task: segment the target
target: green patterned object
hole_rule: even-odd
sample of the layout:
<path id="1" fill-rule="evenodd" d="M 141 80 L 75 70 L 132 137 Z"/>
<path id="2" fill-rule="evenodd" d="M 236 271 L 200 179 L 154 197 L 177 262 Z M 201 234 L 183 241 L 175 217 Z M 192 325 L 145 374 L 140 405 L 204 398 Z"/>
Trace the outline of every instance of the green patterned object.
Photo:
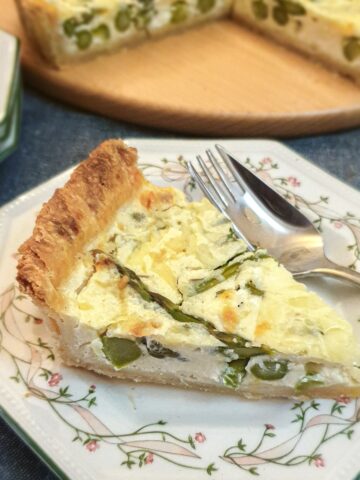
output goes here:
<path id="1" fill-rule="evenodd" d="M 4 159 L 14 151 L 18 142 L 21 113 L 21 92 L 20 69 L 19 55 L 20 47 L 18 39 L 6 32 L 0 31 L 0 74 L 2 77 L 0 84 L 0 161 Z"/>

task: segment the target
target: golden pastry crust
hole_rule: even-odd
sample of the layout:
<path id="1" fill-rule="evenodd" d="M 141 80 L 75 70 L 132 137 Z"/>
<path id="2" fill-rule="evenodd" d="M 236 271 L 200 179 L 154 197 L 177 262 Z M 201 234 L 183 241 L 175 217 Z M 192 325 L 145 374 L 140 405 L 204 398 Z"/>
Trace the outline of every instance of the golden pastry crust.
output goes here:
<path id="1" fill-rule="evenodd" d="M 55 6 L 48 3 L 43 0 L 15 0 L 20 16 L 28 34 L 46 60 L 54 66 L 56 66 L 63 61 L 61 51 L 59 47 L 60 38 L 57 32 L 57 14 Z"/>
<path id="2" fill-rule="evenodd" d="M 108 140 L 95 149 L 84 162 L 77 167 L 64 187 L 57 190 L 49 201 L 44 204 L 37 218 L 32 236 L 20 247 L 17 278 L 21 291 L 31 296 L 36 304 L 57 311 L 61 308 L 63 301 L 58 291 L 60 284 L 68 277 L 75 262 L 86 244 L 110 223 L 118 208 L 128 200 L 133 197 L 143 182 L 143 177 L 136 165 L 137 151 L 120 140 Z"/>

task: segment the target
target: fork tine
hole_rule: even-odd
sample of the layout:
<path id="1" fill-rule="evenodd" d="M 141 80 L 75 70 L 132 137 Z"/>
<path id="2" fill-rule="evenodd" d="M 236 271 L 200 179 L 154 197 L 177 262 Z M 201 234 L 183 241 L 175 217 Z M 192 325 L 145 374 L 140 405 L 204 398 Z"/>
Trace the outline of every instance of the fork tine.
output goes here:
<path id="1" fill-rule="evenodd" d="M 197 159 L 202 170 L 204 174 L 208 180 L 211 185 L 213 189 L 219 197 L 224 207 L 226 207 L 228 203 L 228 201 L 225 195 L 225 193 L 221 186 L 217 183 L 206 164 L 200 155 L 199 156 L 198 154 Z"/>
<path id="2" fill-rule="evenodd" d="M 191 162 L 187 161 L 186 164 L 188 170 L 190 174 L 196 181 L 199 187 L 200 187 L 204 194 L 216 208 L 218 208 L 227 218 L 227 215 L 219 198 L 211 192 L 194 167 Z"/>
<path id="3" fill-rule="evenodd" d="M 233 192 L 231 183 L 228 177 L 220 165 L 218 161 L 210 149 L 209 148 L 206 152 L 210 162 L 219 176 L 223 183 L 223 184 L 233 200 L 236 200 L 235 196 Z"/>
<path id="4" fill-rule="evenodd" d="M 201 177 L 191 162 L 187 161 L 186 164 L 188 170 L 190 174 L 194 179 L 205 195 L 215 207 L 219 209 L 224 216 L 232 222 L 232 228 L 234 232 L 238 238 L 242 238 L 245 243 L 250 251 L 254 251 L 255 249 L 253 245 L 249 241 L 236 224 L 232 221 L 227 212 L 227 203 L 224 209 L 222 202 L 218 192 L 218 188 L 210 190 Z M 211 178 L 215 183 L 215 181 L 211 175 L 207 175 L 207 167 L 204 172 L 211 184 Z M 202 158 L 199 155 L 197 158 L 201 166 L 203 162 Z"/>
<path id="5" fill-rule="evenodd" d="M 221 145 L 217 144 L 216 143 L 215 147 L 218 152 L 230 171 L 238 185 L 241 187 L 244 193 L 247 191 L 247 187 L 243 180 L 232 164 L 230 157 L 230 155 Z"/>

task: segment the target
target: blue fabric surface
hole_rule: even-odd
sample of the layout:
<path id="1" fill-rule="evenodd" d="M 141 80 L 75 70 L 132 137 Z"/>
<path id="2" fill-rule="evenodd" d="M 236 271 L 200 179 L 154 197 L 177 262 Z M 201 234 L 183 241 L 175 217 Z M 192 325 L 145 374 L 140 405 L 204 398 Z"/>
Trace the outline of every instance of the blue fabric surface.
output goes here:
<path id="1" fill-rule="evenodd" d="M 171 138 L 177 136 L 172 133 L 161 132 L 119 122 L 77 110 L 41 96 L 28 88 L 25 93 L 21 136 L 18 150 L 0 164 L 0 205 L 10 200 L 19 194 L 37 185 L 83 159 L 92 148 L 105 139 L 113 137 L 164 137 Z M 306 138 L 285 140 L 286 144 L 297 150 L 318 165 L 360 189 L 360 129 L 340 133 Z"/>
<path id="2" fill-rule="evenodd" d="M 25 92 L 21 138 L 18 150 L 0 165 L 0 206 L 25 191 L 41 183 L 86 157 L 88 152 L 104 139 L 115 137 L 162 137 L 173 138 L 175 134 L 147 129 L 111 120 L 71 108 L 44 97 L 27 88 Z M 283 141 L 288 145 L 334 175 L 360 189 L 360 129 L 334 134 Z M 0 420 L 0 480 L 52 480 L 56 478 L 15 434 Z"/>

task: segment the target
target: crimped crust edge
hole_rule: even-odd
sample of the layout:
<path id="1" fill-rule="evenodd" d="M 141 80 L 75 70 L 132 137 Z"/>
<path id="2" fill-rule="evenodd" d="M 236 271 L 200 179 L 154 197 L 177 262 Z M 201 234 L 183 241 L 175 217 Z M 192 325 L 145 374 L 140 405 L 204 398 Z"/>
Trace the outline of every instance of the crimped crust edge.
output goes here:
<path id="1" fill-rule="evenodd" d="M 109 224 L 119 207 L 135 195 L 144 178 L 136 166 L 137 154 L 136 149 L 129 147 L 121 140 L 109 140 L 104 142 L 91 152 L 88 158 L 77 167 L 64 187 L 56 190 L 50 200 L 43 205 L 37 217 L 32 236 L 22 244 L 18 252 L 17 279 L 21 291 L 31 297 L 36 304 L 58 312 L 64 303 L 58 289 L 61 283 L 67 278 L 86 245 Z"/>

